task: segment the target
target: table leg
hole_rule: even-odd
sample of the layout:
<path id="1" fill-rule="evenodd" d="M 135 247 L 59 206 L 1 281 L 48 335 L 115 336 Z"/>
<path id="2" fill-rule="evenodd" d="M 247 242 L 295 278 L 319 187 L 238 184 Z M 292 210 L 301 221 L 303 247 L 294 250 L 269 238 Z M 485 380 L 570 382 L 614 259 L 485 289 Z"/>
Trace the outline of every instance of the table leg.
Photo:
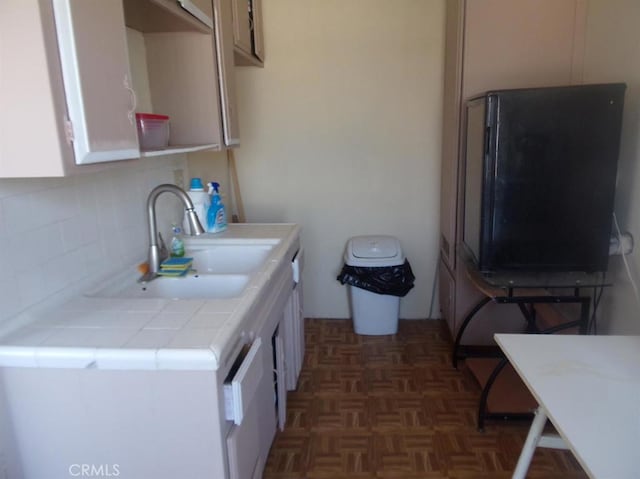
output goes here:
<path id="1" fill-rule="evenodd" d="M 512 479 L 525 479 L 526 474 L 536 448 L 539 442 L 542 432 L 547 420 L 547 414 L 543 407 L 539 406 L 535 413 L 533 421 L 512 477 Z"/>

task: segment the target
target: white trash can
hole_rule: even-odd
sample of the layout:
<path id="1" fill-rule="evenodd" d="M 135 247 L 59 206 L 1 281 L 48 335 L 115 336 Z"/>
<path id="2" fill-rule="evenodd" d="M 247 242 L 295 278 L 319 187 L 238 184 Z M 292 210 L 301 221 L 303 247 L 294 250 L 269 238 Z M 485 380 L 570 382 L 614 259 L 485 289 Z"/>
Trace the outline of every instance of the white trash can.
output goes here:
<path id="1" fill-rule="evenodd" d="M 371 292 L 358 287 L 348 285 L 355 333 L 365 335 L 385 335 L 397 333 L 399 314 L 399 297 Z M 406 261 L 398 239 L 391 236 L 358 236 L 349 239 L 344 257 L 345 263 L 350 266 L 365 267 L 383 267 L 401 265 Z"/>

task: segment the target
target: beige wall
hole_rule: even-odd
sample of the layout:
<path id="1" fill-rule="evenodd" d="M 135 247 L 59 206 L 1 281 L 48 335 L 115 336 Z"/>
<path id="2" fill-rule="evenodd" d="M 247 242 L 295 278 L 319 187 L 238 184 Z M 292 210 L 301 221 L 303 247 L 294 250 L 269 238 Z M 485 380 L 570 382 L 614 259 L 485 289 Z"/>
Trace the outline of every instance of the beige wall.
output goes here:
<path id="1" fill-rule="evenodd" d="M 241 136 L 242 144 L 236 153 L 244 203 L 249 221 L 290 221 L 302 224 L 307 263 L 304 277 L 305 315 L 312 317 L 349 317 L 346 289 L 336 281 L 348 237 L 361 234 L 391 234 L 399 237 L 417 277 L 415 289 L 401 301 L 401 318 L 422 318 L 427 317 L 437 255 L 444 17 L 444 0 L 270 0 L 263 2 L 266 52 L 265 69 L 243 68 L 237 70 Z"/>
<path id="2" fill-rule="evenodd" d="M 637 283 L 640 279 L 640 175 L 638 164 L 640 153 L 640 54 L 640 3 L 636 0 L 588 0 L 587 34 L 585 48 L 585 62 L 584 79 L 586 83 L 605 82 L 626 82 L 628 86 L 626 94 L 621 148 L 616 196 L 616 213 L 621 230 L 631 232 L 636 241 L 635 251 L 627 257 L 632 277 Z M 612 257 L 608 266 L 614 287 L 606 289 L 599 314 L 600 322 L 604 331 L 614 334 L 640 334 L 640 304 L 635 295 L 621 257 Z"/>

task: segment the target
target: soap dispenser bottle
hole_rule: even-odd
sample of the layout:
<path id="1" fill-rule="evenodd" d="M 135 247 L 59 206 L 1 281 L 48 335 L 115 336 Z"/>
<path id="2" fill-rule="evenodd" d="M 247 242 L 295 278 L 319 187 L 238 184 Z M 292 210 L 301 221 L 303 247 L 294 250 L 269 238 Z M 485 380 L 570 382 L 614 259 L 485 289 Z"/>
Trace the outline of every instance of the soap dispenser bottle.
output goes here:
<path id="1" fill-rule="evenodd" d="M 170 248 L 172 257 L 183 257 L 185 254 L 185 249 L 184 242 L 182 236 L 182 229 L 177 224 L 173 224 L 172 227 L 173 236 L 171 242 L 171 246 Z"/>
<path id="2" fill-rule="evenodd" d="M 211 196 L 211 202 L 208 210 L 207 219 L 207 231 L 213 233 L 217 233 L 227 230 L 227 224 L 225 208 L 219 193 L 219 183 L 215 182 L 211 182 L 208 184 L 209 188 L 209 193 Z"/>

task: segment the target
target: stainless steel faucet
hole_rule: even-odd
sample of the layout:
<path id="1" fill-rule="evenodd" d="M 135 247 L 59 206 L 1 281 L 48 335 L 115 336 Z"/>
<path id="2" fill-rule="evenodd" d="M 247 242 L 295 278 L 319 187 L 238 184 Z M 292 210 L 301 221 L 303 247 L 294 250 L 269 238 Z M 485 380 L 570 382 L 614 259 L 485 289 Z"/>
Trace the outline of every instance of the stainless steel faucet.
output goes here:
<path id="1" fill-rule="evenodd" d="M 140 282 L 144 282 L 149 281 L 157 277 L 160 269 L 161 257 L 160 248 L 158 244 L 158 237 L 156 217 L 156 201 L 159 195 L 165 192 L 169 192 L 175 194 L 183 203 L 186 211 L 189 228 L 189 234 L 193 236 L 199 235 L 205 232 L 194 210 L 194 206 L 190 198 L 184 190 L 172 184 L 161 184 L 153 189 L 150 193 L 147 200 L 147 207 L 149 234 L 149 255 L 148 259 L 149 267 L 148 272 L 139 279 Z"/>

